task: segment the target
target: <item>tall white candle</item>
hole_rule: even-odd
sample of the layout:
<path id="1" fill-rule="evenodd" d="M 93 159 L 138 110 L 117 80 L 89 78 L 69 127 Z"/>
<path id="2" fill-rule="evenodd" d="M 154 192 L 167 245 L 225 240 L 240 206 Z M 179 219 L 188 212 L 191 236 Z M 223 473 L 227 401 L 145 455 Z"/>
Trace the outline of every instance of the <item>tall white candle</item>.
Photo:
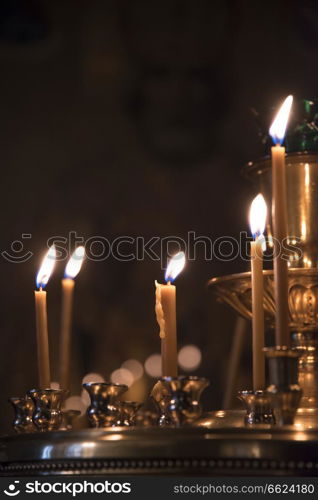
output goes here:
<path id="1" fill-rule="evenodd" d="M 288 297 L 288 261 L 282 257 L 282 242 L 287 239 L 288 234 L 287 221 L 287 196 L 286 185 L 285 162 L 285 148 L 280 146 L 284 139 L 287 124 L 293 100 L 293 96 L 288 96 L 281 107 L 269 131 L 275 144 L 272 148 L 272 207 L 273 230 L 274 244 L 274 270 L 275 292 L 276 316 L 275 334 L 276 338 L 276 344 L 280 346 L 290 346 L 289 318 Z"/>
<path id="2" fill-rule="evenodd" d="M 184 252 L 178 252 L 169 262 L 165 275 L 166 285 L 159 284 L 156 280 L 156 304 L 155 308 L 157 320 L 160 328 L 161 347 L 162 367 L 162 376 L 167 376 L 176 377 L 178 372 L 177 369 L 177 339 L 176 316 L 176 287 L 171 284 L 182 270 L 185 264 L 185 256 Z"/>
<path id="3" fill-rule="evenodd" d="M 263 350 L 265 341 L 264 336 L 264 315 L 263 298 L 264 294 L 263 277 L 263 245 L 265 241 L 263 234 L 265 228 L 267 209 L 263 196 L 260 193 L 252 202 L 250 210 L 250 221 L 251 231 L 255 239 L 250 245 L 251 255 L 251 273 L 252 295 L 252 323 L 253 379 L 253 390 L 263 389 L 265 386 L 265 360 Z"/>
<path id="4" fill-rule="evenodd" d="M 42 389 L 50 388 L 50 370 L 49 347 L 47 316 L 46 293 L 43 289 L 47 284 L 55 264 L 56 254 L 55 246 L 53 245 L 48 251 L 44 259 L 37 275 L 36 282 L 38 290 L 35 291 L 36 330 L 37 338 L 37 349 L 38 371 L 38 378 L 39 388 Z"/>
<path id="5" fill-rule="evenodd" d="M 84 247 L 80 245 L 73 253 L 65 268 L 65 277 L 62 281 L 62 305 L 61 326 L 60 339 L 59 354 L 60 386 L 64 389 L 69 389 L 70 385 L 71 348 L 72 317 L 73 309 L 73 298 L 75 282 L 74 278 L 76 277 L 80 270 L 82 265 L 85 253 Z"/>

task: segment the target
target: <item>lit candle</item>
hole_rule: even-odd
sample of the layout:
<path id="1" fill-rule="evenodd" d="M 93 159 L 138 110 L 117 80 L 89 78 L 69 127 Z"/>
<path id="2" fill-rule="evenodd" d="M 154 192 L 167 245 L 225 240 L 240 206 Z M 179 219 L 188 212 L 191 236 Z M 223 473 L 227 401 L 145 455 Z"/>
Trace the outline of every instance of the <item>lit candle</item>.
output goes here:
<path id="1" fill-rule="evenodd" d="M 184 252 L 178 252 L 169 262 L 166 270 L 165 277 L 166 285 L 159 284 L 156 280 L 156 304 L 155 308 L 157 320 L 160 328 L 161 348 L 162 370 L 162 376 L 166 376 L 177 377 L 177 343 L 176 320 L 176 287 L 171 284 L 183 269 L 185 264 L 185 256 Z"/>
<path id="2" fill-rule="evenodd" d="M 35 291 L 36 328 L 37 338 L 38 375 L 39 379 L 39 389 L 45 389 L 50 388 L 50 371 L 49 350 L 48 333 L 47 316 L 46 293 L 43 289 L 47 284 L 54 267 L 56 258 L 56 254 L 55 245 L 51 246 L 43 260 L 41 267 L 37 275 L 36 282 L 38 290 Z"/>
<path id="3" fill-rule="evenodd" d="M 250 223 L 251 231 L 255 240 L 250 244 L 251 256 L 251 271 L 252 293 L 252 334 L 253 356 L 253 387 L 254 391 L 265 388 L 265 360 L 263 351 L 264 345 L 264 320 L 263 297 L 264 293 L 263 280 L 263 247 L 265 240 L 263 233 L 265 228 L 267 209 L 263 196 L 260 193 L 252 202 L 250 210 Z"/>
<path id="4" fill-rule="evenodd" d="M 59 358 L 60 376 L 60 384 L 63 389 L 69 389 L 70 383 L 70 370 L 71 348 L 71 325 L 72 321 L 73 299 L 74 287 L 75 283 L 74 279 L 80 271 L 83 261 L 85 253 L 85 247 L 81 246 L 76 248 L 68 262 L 65 269 L 65 277 L 62 281 L 62 312 L 61 321 L 60 344 Z"/>
<path id="5" fill-rule="evenodd" d="M 289 323 L 288 292 L 288 261 L 282 258 L 282 242 L 288 237 L 287 218 L 287 199 L 286 188 L 285 165 L 285 148 L 281 146 L 284 139 L 287 124 L 293 100 L 293 96 L 288 96 L 278 112 L 270 128 L 269 132 L 275 144 L 271 149 L 272 155 L 272 215 L 273 221 L 274 251 L 274 270 L 275 292 L 276 316 L 275 335 L 276 333 L 276 345 L 283 346 L 289 346 L 290 342 Z"/>

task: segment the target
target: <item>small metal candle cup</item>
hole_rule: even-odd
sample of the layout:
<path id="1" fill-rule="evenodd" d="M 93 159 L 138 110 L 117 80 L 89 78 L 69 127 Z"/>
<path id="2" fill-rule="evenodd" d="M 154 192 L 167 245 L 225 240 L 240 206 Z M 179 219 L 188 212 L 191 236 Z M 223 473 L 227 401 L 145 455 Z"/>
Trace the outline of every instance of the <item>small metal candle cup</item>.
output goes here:
<path id="1" fill-rule="evenodd" d="M 73 423 L 76 418 L 80 416 L 81 412 L 78 410 L 69 409 L 71 410 L 62 410 L 62 421 L 59 430 L 72 430 L 73 428 Z"/>
<path id="2" fill-rule="evenodd" d="M 83 386 L 90 396 L 91 403 L 87 410 L 87 414 L 91 427 L 109 427 L 118 425 L 118 421 L 120 418 L 120 396 L 129 389 L 127 386 L 122 384 L 104 383 L 85 383 Z"/>
<path id="3" fill-rule="evenodd" d="M 34 404 L 34 411 L 32 419 L 37 430 L 41 432 L 57 430 L 60 428 L 62 421 L 62 415 L 61 406 L 68 392 L 60 389 L 31 389 L 28 393 Z"/>
<path id="4" fill-rule="evenodd" d="M 157 426 L 158 419 L 158 415 L 154 412 L 149 410 L 145 410 L 141 409 L 141 410 L 137 412 L 137 414 L 135 418 L 135 425 L 138 427 L 152 427 Z"/>
<path id="5" fill-rule="evenodd" d="M 269 386 L 267 388 L 267 392 L 274 410 L 275 419 L 278 425 L 293 425 L 294 418 L 300 402 L 302 394 L 302 390 L 298 384 L 298 361 L 300 356 L 299 352 L 283 346 L 264 349 L 268 365 Z"/>
<path id="6" fill-rule="evenodd" d="M 158 424 L 161 426 L 178 427 L 184 425 L 189 425 L 195 420 L 201 416 L 202 410 L 199 400 L 203 391 L 209 384 L 208 379 L 192 376 L 180 376 L 176 377 L 164 377 L 160 378 L 151 391 L 151 396 L 157 407 L 159 415 Z"/>
<path id="7" fill-rule="evenodd" d="M 141 403 L 136 402 L 132 401 L 124 401 L 119 403 L 119 418 L 117 422 L 117 425 L 122 426 L 132 426 L 136 425 L 136 415 L 141 406 Z"/>
<path id="8" fill-rule="evenodd" d="M 31 398 L 27 397 L 11 397 L 8 401 L 12 404 L 15 414 L 13 424 L 13 429 L 18 433 L 28 433 L 35 432 L 36 429 L 33 423 L 32 418 L 33 413 L 34 409 L 34 404 Z"/>
<path id="9" fill-rule="evenodd" d="M 245 425 L 268 424 L 274 424 L 275 420 L 272 408 L 271 409 L 270 398 L 266 392 L 262 390 L 258 390 L 256 391 L 240 391 L 238 394 L 238 398 L 245 404 L 246 408 L 246 414 L 244 419 Z"/>

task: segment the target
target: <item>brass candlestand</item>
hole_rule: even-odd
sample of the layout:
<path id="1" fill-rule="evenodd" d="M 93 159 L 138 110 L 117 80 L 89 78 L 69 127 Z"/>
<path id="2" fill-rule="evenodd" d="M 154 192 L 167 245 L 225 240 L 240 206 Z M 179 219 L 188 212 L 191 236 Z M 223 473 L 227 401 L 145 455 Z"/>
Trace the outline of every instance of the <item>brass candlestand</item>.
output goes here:
<path id="1" fill-rule="evenodd" d="M 310 428 L 318 426 L 318 270 L 318 226 L 316 218 L 318 203 L 318 154 L 301 152 L 286 155 L 286 169 L 288 210 L 289 256 L 289 321 L 293 347 L 301 352 L 299 363 L 299 383 L 303 392 L 295 423 Z M 252 318 L 251 289 L 250 272 L 217 278 L 212 278 L 208 284 L 210 290 L 217 296 L 218 300 L 228 304 L 239 314 L 248 319 Z M 271 206 L 271 165 L 269 158 L 245 166 L 243 173 L 257 185 L 257 190 L 262 192 L 269 207 Z M 264 270 L 264 308 L 266 325 L 268 329 L 273 329 L 275 318 L 275 308 L 273 270 Z M 270 213 L 267 228 L 269 239 L 272 234 L 272 223 Z"/>

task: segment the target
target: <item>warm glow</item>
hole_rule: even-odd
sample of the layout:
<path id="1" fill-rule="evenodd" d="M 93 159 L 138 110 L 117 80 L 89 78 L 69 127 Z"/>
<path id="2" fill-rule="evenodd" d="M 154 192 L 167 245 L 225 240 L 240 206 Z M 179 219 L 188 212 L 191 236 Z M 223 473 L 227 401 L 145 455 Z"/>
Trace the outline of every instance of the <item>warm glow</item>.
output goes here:
<path id="1" fill-rule="evenodd" d="M 262 194 L 258 194 L 254 199 L 251 204 L 249 216 L 250 226 L 252 234 L 255 239 L 263 235 L 265 229 L 267 213 L 267 208 L 265 200 Z"/>
<path id="2" fill-rule="evenodd" d="M 103 376 L 97 373 L 91 372 L 84 376 L 82 380 L 82 384 L 89 383 L 101 383 L 105 382 L 105 380 Z"/>
<path id="3" fill-rule="evenodd" d="M 128 386 L 129 387 L 133 384 L 134 380 L 134 376 L 133 375 L 128 369 L 124 368 L 120 368 L 115 370 L 111 373 L 111 374 L 110 378 L 112 383 L 117 384 L 123 384 Z"/>
<path id="4" fill-rule="evenodd" d="M 162 363 L 160 354 L 151 354 L 146 360 L 144 365 L 145 369 L 145 372 L 151 377 L 156 378 L 161 376 L 162 374 L 162 369 L 161 365 Z"/>
<path id="5" fill-rule="evenodd" d="M 85 253 L 85 248 L 82 246 L 80 246 L 75 249 L 66 266 L 65 271 L 65 276 L 66 278 L 70 278 L 72 279 L 76 277 L 80 270 L 84 259 Z"/>
<path id="6" fill-rule="evenodd" d="M 133 376 L 135 381 L 139 379 L 143 376 L 144 370 L 142 365 L 138 360 L 132 359 L 130 359 L 126 361 L 121 365 L 121 368 L 125 368 L 131 372 Z"/>
<path id="7" fill-rule="evenodd" d="M 59 382 L 55 382 L 53 380 L 50 384 L 50 388 L 54 390 L 59 390 L 60 388 L 60 386 Z"/>
<path id="8" fill-rule="evenodd" d="M 304 165 L 305 169 L 305 184 L 306 188 L 308 188 L 310 184 L 310 179 L 309 164 L 307 163 Z"/>
<path id="9" fill-rule="evenodd" d="M 178 357 L 178 363 L 181 368 L 186 371 L 190 371 L 195 370 L 200 366 L 202 357 L 200 349 L 194 345 L 186 345 L 179 350 Z"/>
<path id="10" fill-rule="evenodd" d="M 269 134 L 270 134 L 275 144 L 282 144 L 285 136 L 285 133 L 293 101 L 293 96 L 289 95 L 285 100 L 282 105 L 277 114 L 269 130 Z"/>
<path id="11" fill-rule="evenodd" d="M 185 253 L 181 251 L 180 251 L 171 258 L 169 262 L 166 270 L 165 277 L 166 282 L 173 282 L 183 269 L 185 265 Z"/>
<path id="12" fill-rule="evenodd" d="M 42 264 L 36 278 L 36 284 L 38 288 L 44 288 L 48 282 L 52 272 L 53 271 L 56 259 L 56 250 L 54 245 L 52 245 L 49 249 L 42 262 Z"/>
<path id="13" fill-rule="evenodd" d="M 75 410 L 80 411 L 83 415 L 86 411 L 87 407 L 90 403 L 90 399 L 86 405 L 82 400 L 80 396 L 72 396 L 68 398 L 67 398 L 64 403 L 64 410 Z"/>

